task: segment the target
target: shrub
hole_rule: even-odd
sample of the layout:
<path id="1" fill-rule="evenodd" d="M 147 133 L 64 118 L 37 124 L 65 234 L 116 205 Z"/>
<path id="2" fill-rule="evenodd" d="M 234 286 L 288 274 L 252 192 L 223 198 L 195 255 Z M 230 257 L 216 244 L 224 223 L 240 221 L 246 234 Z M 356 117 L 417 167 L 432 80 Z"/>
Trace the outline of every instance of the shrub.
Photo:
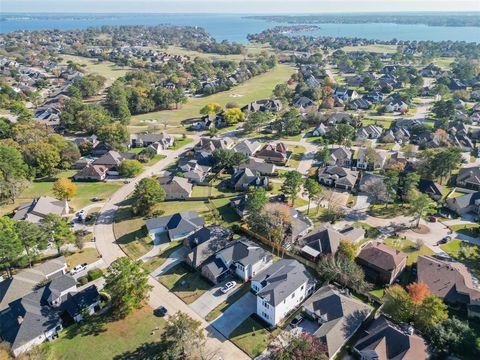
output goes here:
<path id="1" fill-rule="evenodd" d="M 88 283 L 88 280 L 86 276 L 82 276 L 84 277 L 77 278 L 79 279 L 77 280 L 80 285 L 84 285 Z"/>
<path id="2" fill-rule="evenodd" d="M 93 281 L 103 276 L 103 271 L 100 269 L 91 269 L 93 270 L 89 270 L 87 274 L 88 281 Z"/>

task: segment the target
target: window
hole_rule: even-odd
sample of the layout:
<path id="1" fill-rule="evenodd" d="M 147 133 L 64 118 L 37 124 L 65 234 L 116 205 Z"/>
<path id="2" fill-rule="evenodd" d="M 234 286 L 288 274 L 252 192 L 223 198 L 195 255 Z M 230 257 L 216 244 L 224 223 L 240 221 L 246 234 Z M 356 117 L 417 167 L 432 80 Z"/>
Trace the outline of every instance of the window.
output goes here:
<path id="1" fill-rule="evenodd" d="M 264 300 L 263 302 L 263 306 L 266 308 L 269 308 L 269 303 L 268 302 Z"/>
<path id="2" fill-rule="evenodd" d="M 304 290 L 304 285 L 302 285 L 301 288 L 301 290 Z"/>
<path id="3" fill-rule="evenodd" d="M 295 293 L 293 293 L 291 297 L 293 299 L 295 297 Z"/>
<path id="4" fill-rule="evenodd" d="M 267 313 L 263 312 L 262 311 L 262 316 L 267 319 L 269 319 L 269 315 Z"/>

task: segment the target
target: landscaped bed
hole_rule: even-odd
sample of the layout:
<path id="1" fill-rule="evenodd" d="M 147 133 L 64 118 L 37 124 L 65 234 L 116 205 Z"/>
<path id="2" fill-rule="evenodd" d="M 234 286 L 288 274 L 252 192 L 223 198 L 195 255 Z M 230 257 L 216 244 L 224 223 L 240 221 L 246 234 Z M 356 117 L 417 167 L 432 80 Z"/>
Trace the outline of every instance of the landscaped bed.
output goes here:
<path id="1" fill-rule="evenodd" d="M 203 294 L 212 287 L 209 283 L 201 277 L 200 273 L 190 269 L 185 263 L 180 263 L 180 264 L 170 269 L 159 277 L 159 281 L 187 304 L 191 304 Z"/>

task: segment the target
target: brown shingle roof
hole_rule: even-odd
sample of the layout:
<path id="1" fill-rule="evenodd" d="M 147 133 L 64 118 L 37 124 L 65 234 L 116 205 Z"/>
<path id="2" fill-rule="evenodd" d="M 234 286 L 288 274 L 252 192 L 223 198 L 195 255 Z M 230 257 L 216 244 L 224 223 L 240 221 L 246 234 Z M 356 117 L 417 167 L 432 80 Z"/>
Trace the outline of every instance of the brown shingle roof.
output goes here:
<path id="1" fill-rule="evenodd" d="M 362 249 L 357 257 L 381 269 L 388 271 L 396 268 L 400 264 L 407 258 L 406 254 L 400 251 L 396 250 L 381 243 L 377 242 L 373 242 L 368 244 Z"/>

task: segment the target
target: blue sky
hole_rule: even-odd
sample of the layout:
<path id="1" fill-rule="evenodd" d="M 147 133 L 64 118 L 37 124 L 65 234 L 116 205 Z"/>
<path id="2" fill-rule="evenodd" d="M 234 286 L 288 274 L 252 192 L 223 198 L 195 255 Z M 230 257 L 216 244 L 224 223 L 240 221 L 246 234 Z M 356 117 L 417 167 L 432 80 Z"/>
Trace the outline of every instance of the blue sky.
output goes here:
<path id="1" fill-rule="evenodd" d="M 480 0 L 0 0 L 0 13 L 6 12 L 121 12 L 192 13 L 198 12 L 221 13 L 308 13 L 331 12 L 391 12 L 414 11 L 480 11 Z"/>

